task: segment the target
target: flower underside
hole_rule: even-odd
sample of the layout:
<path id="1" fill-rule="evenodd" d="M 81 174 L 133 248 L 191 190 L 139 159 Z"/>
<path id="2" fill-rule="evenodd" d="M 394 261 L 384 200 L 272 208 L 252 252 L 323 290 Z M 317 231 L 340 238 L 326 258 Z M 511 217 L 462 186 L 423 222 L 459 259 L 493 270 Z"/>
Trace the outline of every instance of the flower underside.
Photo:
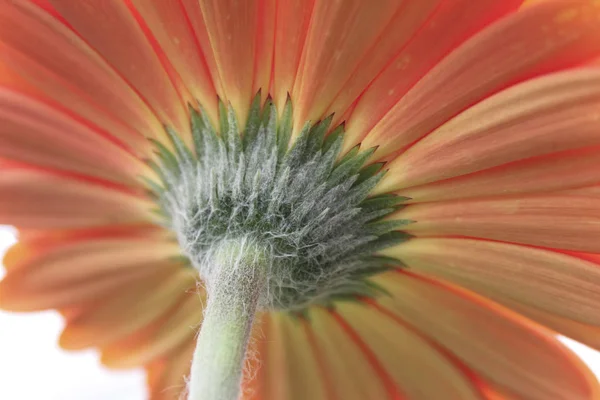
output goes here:
<path id="1" fill-rule="evenodd" d="M 266 263 L 266 287 L 258 308 L 299 311 L 311 304 L 328 304 L 337 300 L 347 300 L 376 295 L 382 291 L 367 279 L 372 275 L 398 265 L 398 260 L 374 255 L 378 250 L 405 240 L 410 236 L 396 229 L 411 221 L 388 221 L 383 218 L 397 209 L 404 198 L 391 195 L 368 196 L 383 175 L 382 164 L 364 165 L 374 149 L 362 151 L 357 147 L 342 156 L 343 125 L 331 130 L 331 117 L 314 124 L 307 123 L 296 138 L 292 139 L 292 106 L 289 100 L 280 116 L 270 100 L 262 107 L 259 94 L 254 101 L 244 128 L 240 129 L 234 110 L 221 104 L 218 130 L 197 110 L 190 108 L 194 150 L 185 145 L 177 133 L 167 127 L 174 151 L 157 142 L 159 163 L 152 165 L 162 180 L 161 184 L 149 182 L 168 227 L 176 233 L 183 250 L 209 287 L 214 274 L 214 252 L 226 242 L 253 243 L 260 248 Z"/>

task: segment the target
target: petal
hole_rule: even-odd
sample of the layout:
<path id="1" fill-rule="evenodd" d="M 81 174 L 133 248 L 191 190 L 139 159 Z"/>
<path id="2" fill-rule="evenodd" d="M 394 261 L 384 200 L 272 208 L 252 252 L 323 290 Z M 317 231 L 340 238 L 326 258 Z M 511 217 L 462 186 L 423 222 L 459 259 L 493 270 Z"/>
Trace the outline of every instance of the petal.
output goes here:
<path id="1" fill-rule="evenodd" d="M 148 150 L 149 146 L 143 136 L 148 136 L 156 138 L 166 137 L 159 121 L 140 98 L 114 70 L 92 49 L 78 36 L 67 27 L 29 2 L 9 2 L 3 1 L 0 10 L 0 60 L 5 63 L 34 86 L 67 109 L 86 118 L 132 147 L 139 148 L 143 152 Z"/>
<path id="2" fill-rule="evenodd" d="M 336 399 L 358 400 L 363 399 L 384 399 L 388 397 L 387 389 L 374 368 L 370 365 L 370 361 L 337 321 L 326 311 L 316 307 L 310 311 L 307 323 L 315 341 L 315 354 L 321 354 L 326 373 L 330 376 L 324 378 L 329 380 L 335 394 Z"/>
<path id="3" fill-rule="evenodd" d="M 507 393 L 507 391 L 492 384 L 487 383 L 481 383 L 479 388 L 482 393 L 484 400 L 521 400 L 523 398 L 517 397 L 512 394 Z"/>
<path id="4" fill-rule="evenodd" d="M 190 290 L 184 297 L 161 318 L 143 329 L 133 333 L 114 342 L 101 347 L 101 361 L 110 368 L 132 368 L 144 365 L 166 356 L 195 337 L 202 319 L 203 302 L 206 296 L 202 293 L 198 294 Z"/>
<path id="5" fill-rule="evenodd" d="M 195 340 L 189 340 L 166 357 L 153 363 L 146 367 L 149 392 L 149 400 L 181 400 L 187 388 L 187 378 L 190 368 L 195 344 Z"/>
<path id="6" fill-rule="evenodd" d="M 403 2 L 399 0 L 380 0 L 377 7 L 373 7 L 370 3 L 359 0 L 337 1 L 316 0 L 314 6 L 292 95 L 294 103 L 294 115 L 296 127 L 301 127 L 309 120 L 315 121 L 322 118 L 329 105 L 370 49 L 374 46 L 389 24 L 393 23 L 394 17 L 400 11 Z"/>
<path id="7" fill-rule="evenodd" d="M 122 238 L 107 237 L 87 240 L 67 240 L 61 243 L 35 249 L 35 244 L 29 244 L 35 250 L 29 250 L 20 246 L 20 254 L 12 253 L 7 260 L 7 274 L 0 283 L 0 303 L 2 308 L 17 311 L 28 311 L 63 307 L 97 299 L 99 295 L 111 291 L 134 279 L 138 280 L 164 269 L 165 265 L 173 264 L 170 260 L 179 254 L 178 245 L 153 238 L 142 238 L 138 237 Z"/>
<path id="8" fill-rule="evenodd" d="M 129 153 L 111 138 L 76 121 L 54 108 L 16 92 L 0 88 L 0 157 L 30 164 L 76 172 L 128 184 L 136 184 L 137 176 L 145 173 L 150 169 L 133 155 Z"/>
<path id="9" fill-rule="evenodd" d="M 273 60 L 275 49 L 275 33 L 276 15 L 279 4 L 278 0 L 261 0 L 259 4 L 256 40 L 253 85 L 252 93 L 257 93 L 261 90 L 263 102 L 267 98 L 272 79 L 272 73 L 274 60 Z"/>
<path id="10" fill-rule="evenodd" d="M 150 202 L 127 190 L 108 183 L 52 171 L 27 168 L 8 168 L 0 166 L 0 223 L 14 225 L 20 228 L 68 228 L 151 221 L 150 211 L 153 206 Z"/>
<path id="11" fill-rule="evenodd" d="M 376 158 L 382 158 L 408 146 L 421 138 L 462 110 L 497 91 L 518 82 L 535 76 L 582 63 L 600 54 L 600 24 L 596 23 L 600 15 L 600 5 L 591 0 L 544 1 L 537 6 L 527 8 L 488 27 L 454 51 L 419 81 L 369 133 L 361 143 L 368 148 L 379 145 Z"/>
<path id="12" fill-rule="evenodd" d="M 268 345 L 264 362 L 265 385 L 266 399 L 295 399 L 299 400 L 308 399 L 326 399 L 326 393 L 323 380 L 319 373 L 318 363 L 300 321 L 284 313 L 272 313 L 267 325 L 268 331 L 265 331 L 265 336 L 268 340 Z"/>
<path id="13" fill-rule="evenodd" d="M 51 0 L 52 4 L 82 38 L 100 54 L 142 97 L 163 122 L 171 125 L 180 132 L 189 132 L 188 119 L 181 100 L 169 78 L 166 70 L 125 2 L 107 2 L 100 0 L 93 0 L 73 3 L 69 0 Z"/>
<path id="14" fill-rule="evenodd" d="M 359 335 L 381 363 L 386 372 L 391 376 L 404 398 L 423 400 L 444 398 L 453 399 L 478 399 L 479 395 L 469 380 L 457 367 L 416 332 L 363 304 L 349 303 L 341 303 L 336 308 L 336 312 L 347 321 L 348 325 Z"/>
<path id="15" fill-rule="evenodd" d="M 241 390 L 241 399 L 246 400 L 261 400 L 266 398 L 265 390 L 266 380 L 264 362 L 266 359 L 266 350 L 270 339 L 264 334 L 269 332 L 270 313 L 266 312 L 255 315 L 251 336 L 249 341 Z"/>
<path id="16" fill-rule="evenodd" d="M 219 72 L 214 51 L 213 51 L 209 36 L 202 12 L 200 1 L 196 0 L 179 0 L 185 11 L 185 22 L 189 24 L 195 36 L 196 42 L 198 46 L 203 54 L 206 64 L 211 76 L 217 94 L 224 102 L 227 98 Z"/>
<path id="17" fill-rule="evenodd" d="M 402 263 L 413 270 L 452 282 L 503 303 L 502 299 L 523 304 L 550 313 L 584 323 L 600 325 L 600 267 L 596 264 L 573 256 L 546 250 L 498 242 L 464 239 L 440 238 L 417 238 L 385 250 L 383 254 L 400 259 Z"/>
<path id="18" fill-rule="evenodd" d="M 273 63 L 273 80 L 271 90 L 270 90 L 279 109 L 282 110 L 288 95 L 292 90 L 296 77 L 307 34 L 309 24 L 314 6 L 314 0 L 289 0 L 277 2 L 276 24 L 275 29 Z"/>
<path id="19" fill-rule="evenodd" d="M 357 56 L 361 57 L 354 63 L 342 65 L 343 70 L 347 72 L 347 76 L 333 75 L 344 84 L 335 86 L 330 90 L 335 96 L 324 115 L 335 114 L 334 125 L 341 119 L 345 112 L 374 79 L 393 59 L 396 55 L 408 46 L 410 42 L 427 21 L 443 6 L 443 0 L 422 0 L 420 1 L 407 1 L 395 2 L 395 13 L 391 13 L 386 17 L 387 25 L 377 26 L 375 30 L 371 27 L 365 29 L 376 31 L 382 29 L 377 37 L 372 40 L 371 46 Z M 352 46 L 349 51 L 358 54 L 358 50 Z M 346 78 L 345 82 L 339 78 Z"/>
<path id="20" fill-rule="evenodd" d="M 600 351 L 600 327 L 582 323 L 566 318 L 561 317 L 554 314 L 530 307 L 525 306 L 519 303 L 505 301 L 506 305 L 517 311 L 523 315 L 562 334 L 578 341 Z"/>
<path id="21" fill-rule="evenodd" d="M 567 190 L 560 193 L 562 194 L 572 195 L 579 196 L 599 196 L 600 194 L 600 186 L 596 184 L 594 185 L 586 186 L 578 188 Z"/>
<path id="22" fill-rule="evenodd" d="M 105 345 L 145 327 L 159 318 L 181 300 L 187 291 L 195 287 L 197 273 L 190 268 L 184 268 L 180 265 L 162 267 L 148 279 L 141 280 L 125 290 L 121 289 L 103 299 L 97 301 L 76 317 L 68 319 L 66 327 L 60 338 L 60 345 L 64 348 L 72 350 L 82 349 L 86 347 Z"/>
<path id="23" fill-rule="evenodd" d="M 170 233 L 154 225 L 139 224 L 141 225 L 115 225 L 84 229 L 52 230 L 43 230 L 20 229 L 18 233 L 18 242 L 7 250 L 2 261 L 3 267 L 7 270 L 20 268 L 35 262 L 35 258 L 47 254 L 53 250 L 85 241 L 96 243 L 105 240 L 99 243 L 111 243 L 106 240 L 124 240 L 127 244 L 131 240 L 146 240 L 152 243 L 164 243 L 175 240 Z M 172 247 L 174 254 L 180 254 L 176 247 Z"/>
<path id="24" fill-rule="evenodd" d="M 523 0 L 508 0 L 504 1 L 482 0 L 475 2 L 468 0 L 446 0 L 441 3 L 400 51 L 389 60 L 385 67 L 369 85 L 365 87 L 346 125 L 344 148 L 347 150 L 360 143 L 363 138 L 406 93 L 444 57 L 451 51 L 473 35 L 496 20 L 515 10 Z M 413 2 L 420 5 L 422 1 Z"/>
<path id="25" fill-rule="evenodd" d="M 579 69 L 549 75 L 514 86 L 479 103 L 446 123 L 410 148 L 391 162 L 380 191 L 389 191 L 455 177 L 483 170 L 512 162 L 555 152 L 600 144 L 600 69 Z"/>
<path id="26" fill-rule="evenodd" d="M 592 195 L 591 191 L 594 187 L 587 187 L 600 181 L 600 147 L 592 147 L 526 159 L 483 171 L 419 186 L 398 190 L 396 194 L 409 198 L 406 203 L 411 203 L 511 195 L 542 192 L 548 192 L 561 191 L 565 194 L 582 195 Z M 385 190 L 385 186 L 395 179 L 392 177 L 374 191 Z"/>
<path id="27" fill-rule="evenodd" d="M 381 309 L 412 326 L 454 354 L 470 368 L 491 382 L 527 399 L 563 399 L 567 400 L 582 399 L 595 399 L 600 394 L 597 380 L 579 359 L 567 349 L 547 330 L 498 305 L 457 287 L 410 273 L 394 273 L 381 275 L 375 282 L 389 292 L 391 296 L 380 296 L 377 300 Z"/>
<path id="28" fill-rule="evenodd" d="M 197 99 L 216 121 L 217 99 L 213 83 L 203 51 L 196 37 L 182 4 L 178 1 L 144 0 L 132 0 L 133 4 L 156 38 L 169 60 L 196 100 Z"/>
<path id="29" fill-rule="evenodd" d="M 418 236 L 463 236 L 504 241 L 543 247 L 591 252 L 600 252 L 600 245 L 597 239 L 600 234 L 600 202 L 592 197 L 555 195 L 514 198 L 428 203 L 408 206 L 393 216 L 393 218 L 415 221 L 403 227 L 405 231 Z"/>
<path id="30" fill-rule="evenodd" d="M 216 62 L 217 70 L 225 92 L 226 100 L 232 104 L 240 121 L 246 121 L 247 115 L 254 92 L 254 81 L 255 73 L 259 74 L 261 83 L 266 85 L 265 77 L 261 75 L 264 71 L 255 70 L 255 57 L 258 45 L 264 46 L 260 40 L 263 29 L 268 29 L 271 23 L 259 26 L 259 16 L 261 11 L 268 15 L 263 7 L 272 3 L 266 0 L 249 0 L 245 1 L 229 0 L 199 0 L 209 40 Z M 259 54 L 265 56 L 264 51 Z M 265 65 L 261 59 L 261 66 Z M 271 65 L 270 61 L 267 65 Z"/>

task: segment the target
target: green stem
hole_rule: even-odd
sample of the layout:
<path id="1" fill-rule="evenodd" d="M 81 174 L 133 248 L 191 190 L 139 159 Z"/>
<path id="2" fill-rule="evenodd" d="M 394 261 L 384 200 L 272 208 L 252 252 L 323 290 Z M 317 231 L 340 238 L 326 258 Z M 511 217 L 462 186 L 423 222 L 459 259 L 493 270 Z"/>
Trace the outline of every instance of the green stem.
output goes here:
<path id="1" fill-rule="evenodd" d="M 210 259 L 210 273 L 207 279 L 208 300 L 204 313 L 204 318 L 198 338 L 192 364 L 188 400 L 235 400 L 239 397 L 246 351 L 254 318 L 266 281 L 264 253 L 246 241 L 229 242 L 221 246 Z"/>

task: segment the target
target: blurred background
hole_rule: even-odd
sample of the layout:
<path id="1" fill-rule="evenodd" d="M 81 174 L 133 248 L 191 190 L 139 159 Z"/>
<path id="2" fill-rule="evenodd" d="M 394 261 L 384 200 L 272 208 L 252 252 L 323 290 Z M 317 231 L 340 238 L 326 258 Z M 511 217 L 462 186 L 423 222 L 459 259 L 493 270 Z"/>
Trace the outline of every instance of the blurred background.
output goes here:
<path id="1" fill-rule="evenodd" d="M 110 371 L 100 365 L 98 356 L 94 351 L 74 352 L 67 352 L 60 349 L 57 344 L 62 325 L 61 319 L 57 313 L 49 312 L 22 314 L 0 312 L 0 399 L 15 400 L 142 400 L 146 399 L 144 374 L 142 370 L 122 371 Z M 563 339 L 591 368 L 600 378 L 600 353 L 568 339 Z M 9 227 L 0 226 L 0 259 L 4 252 L 15 240 L 14 231 Z M 0 267 L 0 278 L 4 270 Z"/>

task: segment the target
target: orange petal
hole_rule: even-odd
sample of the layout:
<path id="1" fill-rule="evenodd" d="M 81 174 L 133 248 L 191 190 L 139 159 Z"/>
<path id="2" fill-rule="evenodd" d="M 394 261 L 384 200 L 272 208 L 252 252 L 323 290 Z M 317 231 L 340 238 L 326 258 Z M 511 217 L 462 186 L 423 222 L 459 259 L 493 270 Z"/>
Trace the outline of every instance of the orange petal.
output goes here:
<path id="1" fill-rule="evenodd" d="M 7 274 L 0 283 L 0 304 L 2 308 L 18 311 L 27 311 L 62 307 L 96 299 L 99 295 L 117 287 L 125 282 L 152 274 L 159 268 L 172 263 L 170 259 L 179 253 L 176 244 L 154 240 L 135 238 L 126 239 L 122 238 L 114 239 L 108 238 L 93 240 L 68 242 L 45 249 L 27 252 L 17 264 L 7 269 Z"/>
<path id="2" fill-rule="evenodd" d="M 449 360 L 439 352 L 417 333 L 381 313 L 376 312 L 365 304 L 347 303 L 340 303 L 335 310 L 340 314 L 364 341 L 381 363 L 386 372 L 391 376 L 404 398 L 420 400 L 448 398 L 465 399 L 478 399 L 479 395 L 468 378 Z M 361 384 L 365 376 L 356 383 Z"/>
<path id="3" fill-rule="evenodd" d="M 587 146 L 600 144 L 600 69 L 578 69 L 544 76 L 512 87 L 477 104 L 446 123 L 393 160 L 389 166 L 389 171 L 381 185 L 380 191 L 389 191 L 464 175 L 531 157 Z"/>
<path id="4" fill-rule="evenodd" d="M 161 46 L 169 60 L 192 94 L 203 106 L 214 120 L 217 121 L 217 98 L 213 83 L 203 51 L 198 42 L 185 10 L 179 1 L 143 0 L 131 0 Z"/>
<path id="5" fill-rule="evenodd" d="M 361 143 L 368 148 L 379 145 L 375 158 L 381 158 L 402 149 L 418 140 L 464 109 L 499 90 L 518 82 L 535 76 L 579 64 L 600 54 L 600 26 L 597 22 L 600 15 L 600 5 L 591 0 L 574 0 L 570 1 L 548 1 L 534 7 L 529 7 L 488 27 L 454 51 L 419 81 L 369 133 Z"/>
<path id="6" fill-rule="evenodd" d="M 566 318 L 561 317 L 554 314 L 513 302 L 510 304 L 507 300 L 506 304 L 513 309 L 535 321 L 562 334 L 578 341 L 600 351 L 600 327 L 582 323 Z"/>
<path id="7" fill-rule="evenodd" d="M 486 382 L 480 382 L 479 388 L 482 393 L 482 395 L 485 400 L 523 400 L 523 398 L 519 397 L 507 392 L 505 389 L 500 388 L 496 385 L 490 384 Z"/>
<path id="8" fill-rule="evenodd" d="M 127 285 L 133 284 L 149 272 L 138 269 L 117 274 L 102 276 L 93 281 L 89 280 L 72 285 L 57 287 L 45 287 L 40 290 L 32 290 L 25 279 L 18 277 L 5 277 L 0 283 L 0 307 L 7 310 L 22 312 L 35 311 L 74 306 L 103 297 L 119 288 L 126 291 Z"/>
<path id="9" fill-rule="evenodd" d="M 278 1 L 277 8 L 275 32 L 275 41 L 273 59 L 273 79 L 271 92 L 278 107 L 281 111 L 285 103 L 288 95 L 292 90 L 296 77 L 314 5 L 314 0 L 290 0 L 286 1 Z"/>
<path id="10" fill-rule="evenodd" d="M 223 83 L 220 76 L 216 58 L 212 47 L 202 11 L 200 3 L 198 0 L 179 0 L 185 11 L 185 23 L 188 23 L 195 36 L 197 46 L 201 49 L 209 71 L 217 94 L 224 102 L 228 99 L 223 88 Z"/>
<path id="11" fill-rule="evenodd" d="M 366 89 L 378 74 L 401 52 L 405 49 L 427 22 L 444 6 L 442 0 L 422 0 L 420 1 L 403 1 L 396 4 L 395 14 L 389 14 L 390 19 L 385 27 L 378 27 L 378 29 L 383 28 L 378 37 L 373 40 L 373 45 L 362 54 L 357 64 L 343 65 L 344 69 L 348 71 L 354 69 L 342 87 L 335 87 L 338 91 L 336 96 L 323 115 L 335 114 L 333 125 L 341 120 L 344 113 L 351 105 Z M 355 52 L 358 50 L 352 47 L 350 51 Z"/>
<path id="12" fill-rule="evenodd" d="M 293 92 L 295 125 L 301 127 L 309 120 L 315 121 L 321 119 L 330 104 L 371 48 L 376 45 L 388 25 L 393 22 L 395 14 L 400 11 L 403 2 L 399 0 L 380 0 L 375 8 L 371 3 L 358 0 L 336 1 L 316 0 L 312 14 Z M 381 51 L 385 53 L 387 41 L 383 39 L 384 43 Z"/>
<path id="13" fill-rule="evenodd" d="M 0 157 L 41 166 L 82 173 L 127 184 L 136 184 L 137 176 L 146 172 L 149 168 L 137 158 L 123 149 L 119 144 L 112 141 L 110 136 L 106 136 L 76 121 L 56 109 L 18 93 L 0 88 Z"/>
<path id="14" fill-rule="evenodd" d="M 417 238 L 385 250 L 384 254 L 400 259 L 402 263 L 413 270 L 435 276 L 462 286 L 498 301 L 505 299 L 516 302 L 567 318 L 589 324 L 600 325 L 600 268 L 598 264 L 564 254 L 546 250 L 498 242 L 464 239 L 438 238 Z"/>
<path id="15" fill-rule="evenodd" d="M 245 122 L 253 95 L 255 74 L 259 74 L 260 82 L 265 85 L 263 71 L 255 71 L 255 56 L 259 43 L 262 50 L 265 43 L 261 42 L 263 29 L 268 29 L 269 23 L 259 27 L 259 16 L 261 11 L 268 15 L 272 14 L 262 7 L 272 4 L 267 0 L 249 0 L 245 1 L 229 0 L 199 0 L 209 40 L 214 56 L 220 79 L 223 85 L 227 101 L 231 103 L 240 121 Z M 259 63 L 264 66 L 262 58 Z M 267 55 L 262 51 L 261 56 Z"/>
<path id="16" fill-rule="evenodd" d="M 405 226 L 404 230 L 418 236 L 462 236 L 489 239 L 552 248 L 590 252 L 600 252 L 600 244 L 597 239 L 600 234 L 600 203 L 593 197 L 553 195 L 516 198 L 506 198 L 417 204 L 408 206 L 391 217 L 415 221 Z"/>
<path id="17" fill-rule="evenodd" d="M 126 2 L 107 2 L 100 0 L 93 0 L 73 3 L 69 0 L 51 0 L 52 4 L 82 38 L 100 54 L 143 98 L 164 123 L 171 125 L 180 132 L 189 132 L 188 120 L 184 106 L 159 58 L 128 8 Z"/>
<path id="18" fill-rule="evenodd" d="M 46 12 L 47 13 L 51 15 L 55 18 L 58 19 L 62 19 L 62 18 L 58 12 L 52 5 L 49 0 L 28 0 L 32 3 L 36 5 Z"/>
<path id="19" fill-rule="evenodd" d="M 128 243 L 131 239 L 144 240 L 151 240 L 155 243 L 160 242 L 164 243 L 175 240 L 169 232 L 155 225 L 115 225 L 84 229 L 52 230 L 29 230 L 19 229 L 18 234 L 18 241 L 5 253 L 2 263 L 5 269 L 10 270 L 27 266 L 36 258 L 62 246 L 78 243 L 83 241 L 96 242 L 109 239 L 117 241 L 122 239 Z M 180 254 L 176 248 L 174 254 Z"/>
<path id="20" fill-rule="evenodd" d="M 330 314 L 326 311 L 316 307 L 310 310 L 307 325 L 315 340 L 315 354 L 321 355 L 327 376 L 323 377 L 328 380 L 336 399 L 352 400 L 369 399 L 384 399 L 388 397 L 387 390 L 376 371 L 372 368 L 367 357 Z"/>
<path id="21" fill-rule="evenodd" d="M 272 80 L 273 60 L 275 48 L 275 22 L 277 9 L 280 5 L 278 0 L 261 0 L 259 4 L 256 40 L 254 73 L 252 93 L 257 93 L 261 90 L 263 102 L 269 94 L 269 88 Z"/>
<path id="22" fill-rule="evenodd" d="M 92 49 L 78 36 L 67 27 L 29 2 L 3 2 L 0 12 L 0 59 L 34 86 L 67 109 L 82 116 L 143 153 L 150 148 L 143 136 L 148 136 L 156 138 L 166 137 L 160 122 L 139 97 L 115 71 Z"/>
<path id="23" fill-rule="evenodd" d="M 94 226 L 123 223 L 122 224 L 151 221 L 150 211 L 153 206 L 150 202 L 121 188 L 89 178 L 74 177 L 66 174 L 47 170 L 43 171 L 29 168 L 1 168 L 2 172 L 0 176 L 0 222 L 22 228 L 60 228 Z"/>
<path id="24" fill-rule="evenodd" d="M 70 318 L 60 338 L 60 343 L 63 348 L 74 350 L 82 349 L 86 347 L 105 345 L 120 338 L 132 333 L 158 319 L 178 302 L 186 292 L 195 286 L 197 273 L 190 268 L 182 268 L 179 264 L 172 267 L 163 267 L 147 279 L 141 280 L 125 290 L 121 289 L 92 305 L 74 318 Z"/>
<path id="25" fill-rule="evenodd" d="M 245 363 L 244 375 L 241 389 L 242 393 L 240 397 L 244 400 L 261 400 L 265 398 L 265 373 L 264 362 L 267 358 L 266 351 L 269 339 L 264 333 L 269 331 L 270 313 L 266 312 L 257 314 L 254 321 L 250 340 L 248 344 L 248 348 Z"/>
<path id="26" fill-rule="evenodd" d="M 195 340 L 189 340 L 163 359 L 157 361 L 146 367 L 149 392 L 149 400 L 181 400 L 187 389 L 187 379 L 195 346 Z"/>
<path id="27" fill-rule="evenodd" d="M 560 343 L 552 333 L 503 307 L 457 287 L 410 273 L 383 274 L 374 281 L 389 292 L 390 296 L 380 296 L 377 300 L 382 308 L 421 332 L 454 354 L 470 368 L 491 382 L 528 399 L 548 400 L 596 399 L 600 394 L 597 380 L 579 359 Z"/>
<path id="28" fill-rule="evenodd" d="M 447 0 L 442 2 L 403 48 L 389 60 L 385 67 L 361 95 L 351 116 L 346 125 L 344 149 L 348 150 L 360 142 L 364 137 L 405 94 L 434 66 L 452 50 L 473 35 L 496 20 L 515 10 L 523 0 L 508 0 L 504 1 L 482 0 L 475 2 L 468 0 Z M 415 5 L 425 2 L 415 1 Z"/>
<path id="29" fill-rule="evenodd" d="M 272 313 L 265 333 L 268 343 L 266 351 L 267 355 L 263 365 L 265 377 L 265 398 L 299 400 L 309 399 L 322 400 L 327 398 L 323 378 L 319 373 L 318 361 L 312 351 L 310 343 L 302 326 L 302 322 L 285 313 Z"/>
<path id="30" fill-rule="evenodd" d="M 395 193 L 410 198 L 406 203 L 412 203 L 482 197 L 500 196 L 542 192 L 548 192 L 561 191 L 565 194 L 582 195 L 591 195 L 593 187 L 586 187 L 600 181 L 600 148 L 595 147 L 579 150 L 563 152 L 547 156 L 542 156 L 520 161 L 483 171 L 419 186 L 402 189 Z M 374 190 L 383 190 L 385 184 Z"/>
<path id="31" fill-rule="evenodd" d="M 194 337 L 198 330 L 202 318 L 204 294 L 200 295 L 191 289 L 184 298 L 161 318 L 142 330 L 133 333 L 110 344 L 101 347 L 102 356 L 101 360 L 106 365 L 112 368 L 131 368 L 143 365 L 167 355 Z"/>
<path id="32" fill-rule="evenodd" d="M 597 185 L 592 185 L 563 191 L 561 194 L 573 195 L 578 196 L 600 196 L 600 185 L 595 184 Z"/>

